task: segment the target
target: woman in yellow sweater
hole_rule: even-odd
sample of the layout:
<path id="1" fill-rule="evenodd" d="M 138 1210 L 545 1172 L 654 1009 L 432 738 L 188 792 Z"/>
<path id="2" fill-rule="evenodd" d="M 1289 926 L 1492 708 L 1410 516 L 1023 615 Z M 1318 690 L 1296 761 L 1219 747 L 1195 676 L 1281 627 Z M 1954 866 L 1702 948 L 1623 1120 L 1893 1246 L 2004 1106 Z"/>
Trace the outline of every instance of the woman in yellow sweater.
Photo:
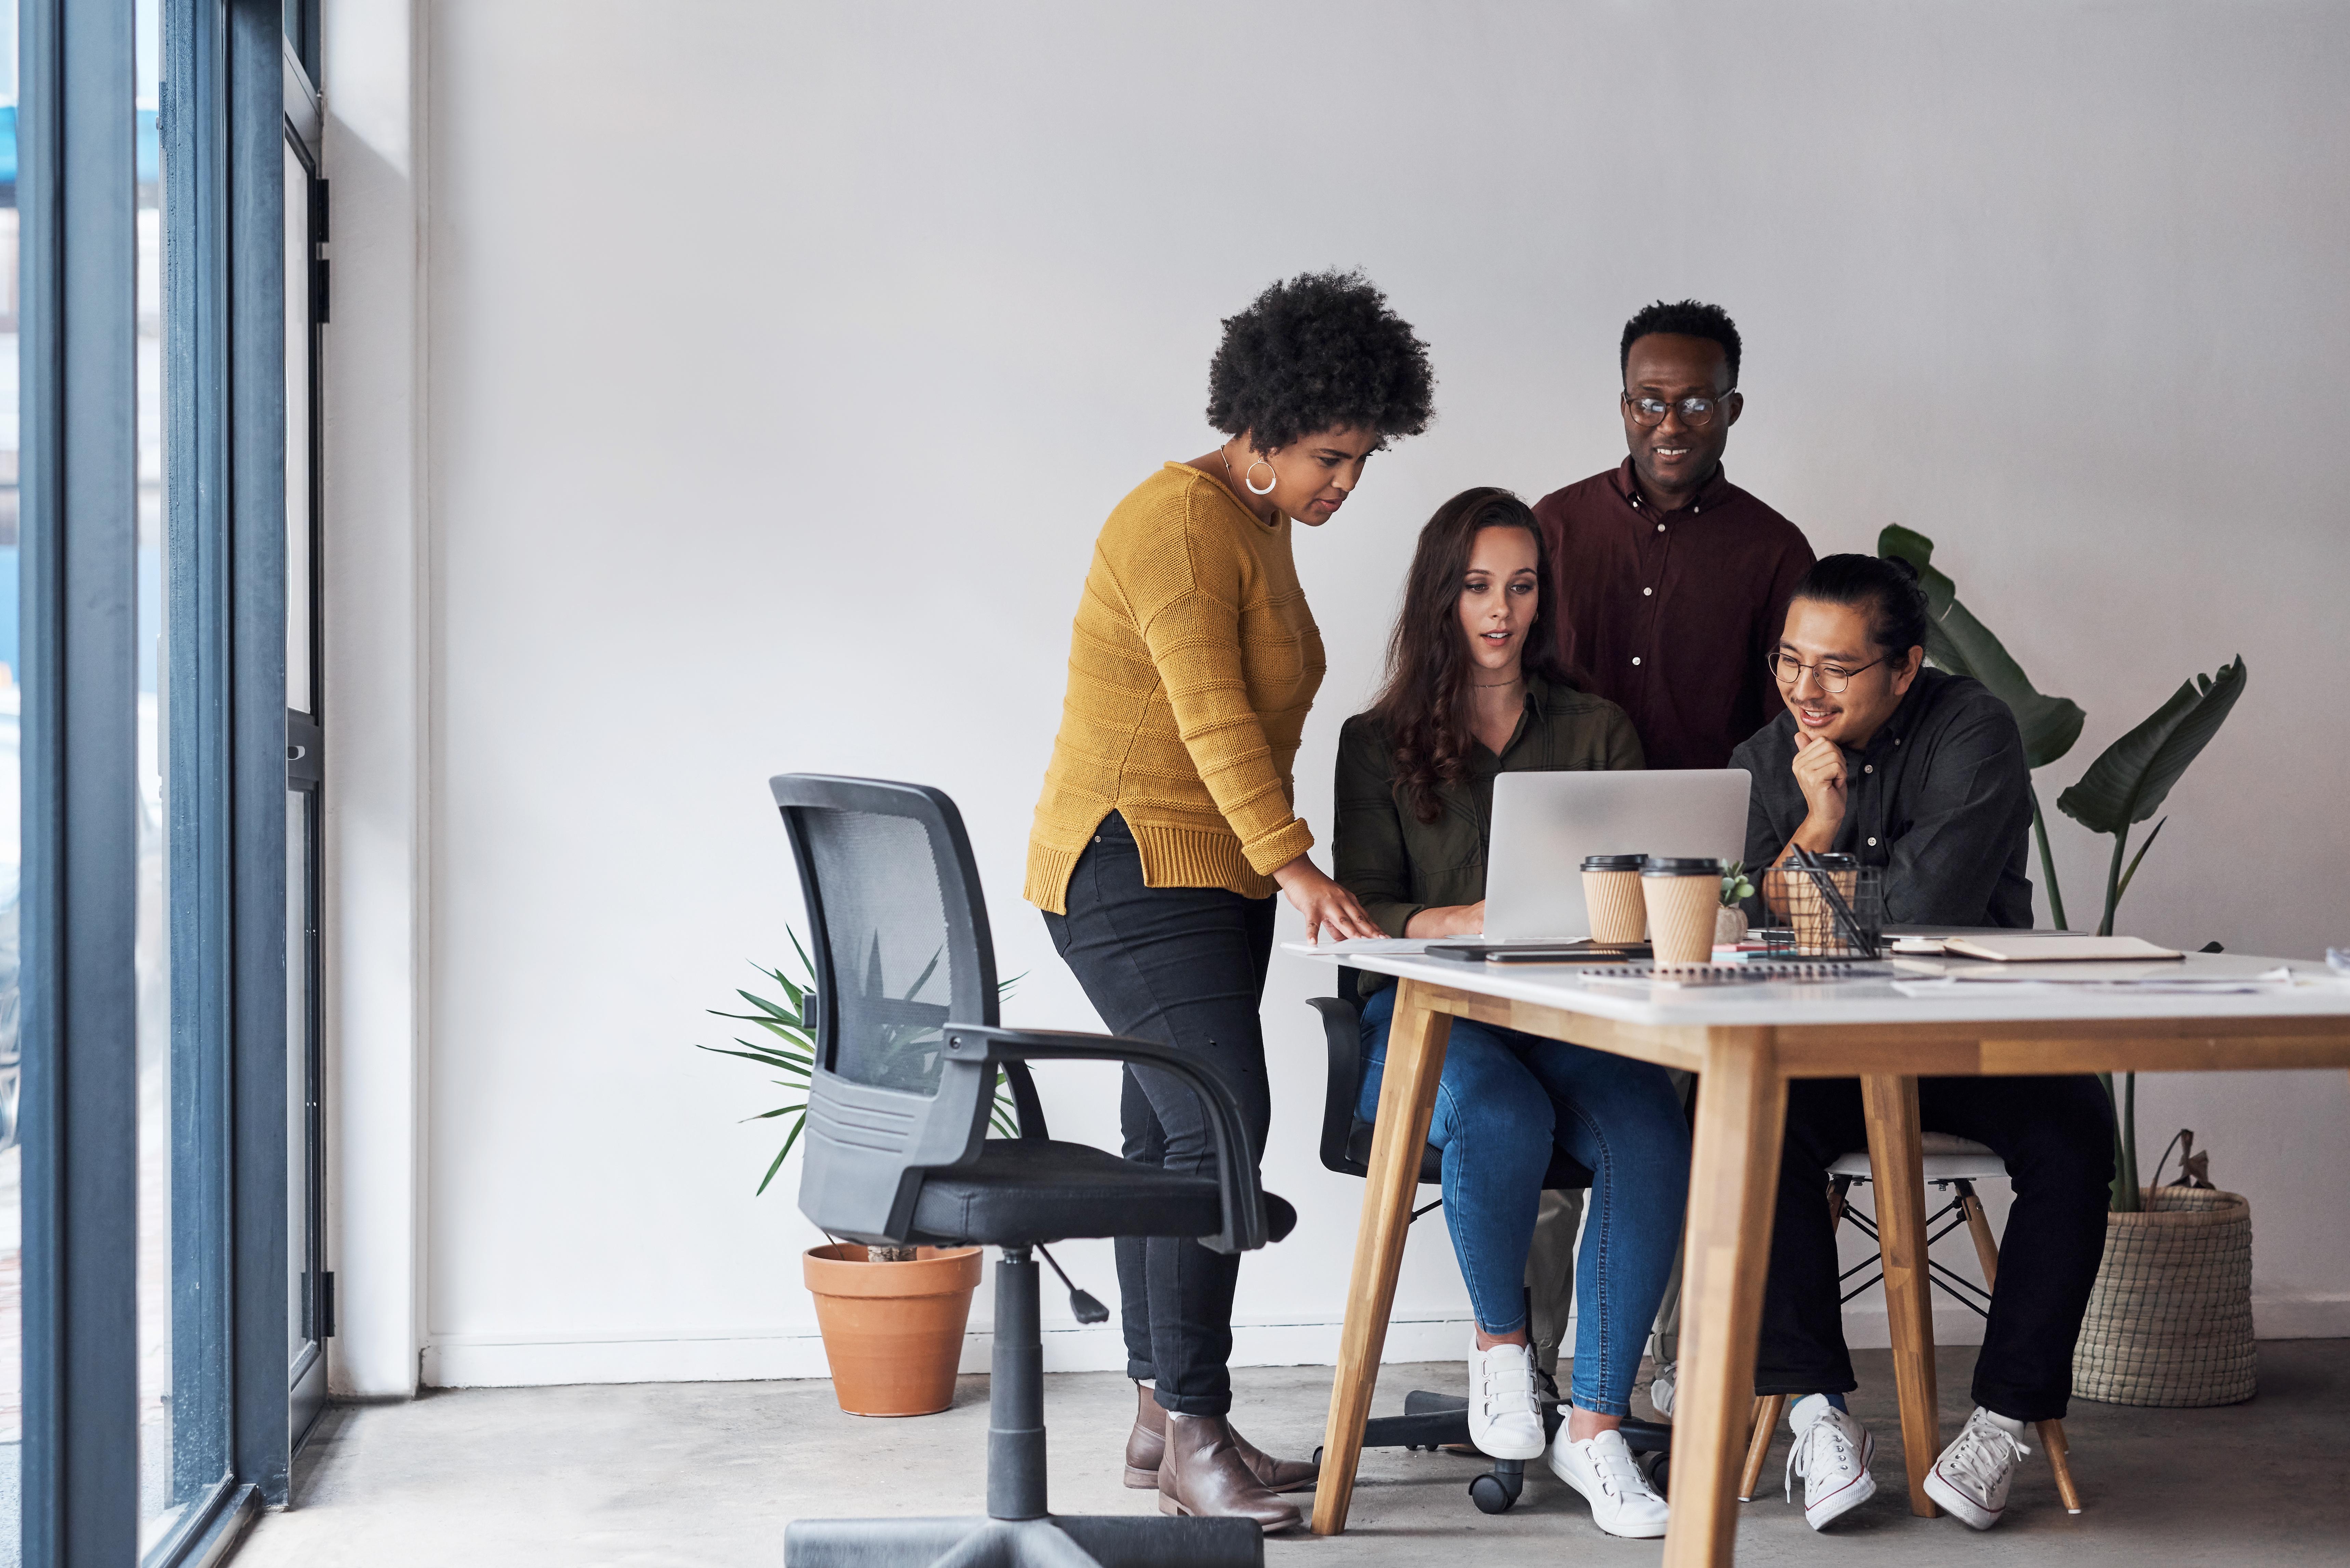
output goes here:
<path id="1" fill-rule="evenodd" d="M 1195 1051 L 1240 1092 L 1258 1158 L 1271 1121 L 1258 1009 L 1271 949 L 1276 888 L 1302 913 L 1309 934 L 1380 935 L 1357 900 L 1307 857 L 1315 837 L 1294 812 L 1293 762 L 1325 659 L 1291 557 L 1292 521 L 1317 526 L 1335 515 L 1387 440 L 1423 431 L 1431 414 L 1432 377 L 1423 343 L 1359 275 L 1323 274 L 1276 284 L 1229 320 L 1210 372 L 1209 421 L 1229 439 L 1200 458 L 1165 464 L 1116 506 L 1098 537 L 1075 621 L 1065 709 L 1032 830 L 1024 895 L 1043 910 L 1055 945 L 1110 1030 Z M 1230 1428 L 1230 1314 L 1239 1261 L 1181 1238 L 1132 1238 L 1116 1243 L 1123 1323 L 1139 1411 L 1125 1459 L 1128 1485 L 1158 1488 L 1164 1511 L 1251 1518 L 1270 1532 L 1299 1523 L 1299 1509 L 1278 1494 L 1312 1486 L 1313 1465 L 1270 1459 Z M 1212 1175 L 1211 1143 L 1191 1092 L 1160 1075 L 1127 1069 L 1121 1105 L 1125 1157 L 1187 1173 Z"/>

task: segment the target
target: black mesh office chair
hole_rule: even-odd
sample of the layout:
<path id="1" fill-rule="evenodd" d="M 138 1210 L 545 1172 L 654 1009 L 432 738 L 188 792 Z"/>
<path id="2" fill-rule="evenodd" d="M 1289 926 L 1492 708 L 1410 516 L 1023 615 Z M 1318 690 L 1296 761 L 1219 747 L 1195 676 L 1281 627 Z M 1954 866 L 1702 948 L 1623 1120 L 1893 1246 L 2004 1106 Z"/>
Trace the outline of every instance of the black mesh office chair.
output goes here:
<path id="1" fill-rule="evenodd" d="M 800 1209 L 823 1230 L 868 1244 L 998 1245 L 986 1519 L 798 1520 L 785 1532 L 786 1568 L 909 1568 L 924 1564 L 1054 1568 L 1262 1565 L 1263 1533 L 1248 1520 L 1156 1516 L 1053 1517 L 1047 1511 L 1037 1267 L 1031 1248 L 1064 1239 L 1139 1235 L 1193 1237 L 1221 1252 L 1258 1248 L 1288 1233 L 1296 1218 L 1287 1202 L 1260 1191 L 1236 1097 L 1211 1069 L 1159 1044 L 1111 1036 L 998 1028 L 993 940 L 972 857 L 956 806 L 935 788 L 879 781 L 791 774 L 770 781 L 795 852 L 812 931 L 818 1062 L 809 1091 Z M 1214 1179 L 1170 1173 L 1088 1147 L 1049 1139 L 1027 1063 L 1045 1058 L 1144 1063 L 1186 1081 L 1208 1108 L 1219 1162 Z M 1009 1081 L 1019 1113 L 1017 1139 L 985 1137 L 998 1072 Z M 918 1472 L 902 1477 L 903 1490 L 924 1485 Z"/>
<path id="2" fill-rule="evenodd" d="M 1337 995 L 1306 999 L 1323 1021 L 1328 1065 L 1320 1153 L 1326 1169 L 1366 1178 L 1375 1124 L 1359 1116 L 1360 1096 L 1368 1064 L 1360 1027 L 1359 971 L 1340 969 Z M 1369 1418 L 1365 1427 L 1364 1448 L 1431 1449 L 1469 1443 L 1465 1397 L 1417 1390 L 1407 1394 L 1404 1416 Z M 1622 1427 L 1623 1437 L 1659 1492 L 1668 1490 L 1671 1427 L 1627 1418 Z M 1490 1471 L 1474 1477 L 1468 1490 L 1480 1511 L 1494 1515 L 1510 1510 L 1522 1493 L 1525 1461 L 1495 1459 Z M 1593 1173 L 1555 1146 L 1543 1186 L 1553 1190 L 1588 1189 Z M 1544 1378 L 1542 1403 L 1545 1438 L 1555 1438 L 1564 1418 L 1557 1388 Z M 1433 1185 L 1441 1179 L 1441 1151 L 1432 1144 L 1423 1148 L 1419 1181 Z M 1414 1221 L 1440 1205 L 1433 1202 L 1413 1212 Z"/>

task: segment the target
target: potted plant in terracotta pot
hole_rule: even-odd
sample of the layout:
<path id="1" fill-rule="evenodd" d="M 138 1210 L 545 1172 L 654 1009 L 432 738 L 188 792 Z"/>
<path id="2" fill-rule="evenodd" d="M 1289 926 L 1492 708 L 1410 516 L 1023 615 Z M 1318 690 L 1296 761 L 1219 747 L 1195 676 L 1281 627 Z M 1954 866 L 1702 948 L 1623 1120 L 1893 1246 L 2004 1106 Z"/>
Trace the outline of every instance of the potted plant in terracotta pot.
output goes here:
<path id="1" fill-rule="evenodd" d="M 2250 1301 L 2251 1233 L 2248 1201 L 2240 1195 L 2219 1191 L 2191 1165 L 2172 1186 L 2139 1181 L 2134 1074 L 2100 1075 L 2116 1114 L 2116 1140 L 2106 1249 L 2074 1355 L 2074 1391 L 2082 1397 L 2115 1403 L 2175 1407 L 2219 1405 L 2250 1398 L 2255 1390 L 2255 1352 Z M 2168 818 L 2156 816 L 2178 780 L 2217 732 L 2244 689 L 2247 670 L 2241 658 L 2184 683 L 2157 711 L 2106 749 L 2056 802 L 2061 812 L 2114 841 L 2098 935 L 2112 935 L 2119 902 Z M 1994 635 L 1957 600 L 1950 577 L 1930 566 L 1933 541 L 1897 524 L 1881 532 L 1878 554 L 1905 559 L 1917 568 L 1929 604 L 1928 657 L 1940 669 L 1977 678 L 2009 704 L 2022 732 L 2028 765 L 2035 769 L 2067 754 L 2086 718 L 2076 703 L 2040 693 Z M 2032 807 L 2043 880 L 2054 925 L 2069 929 L 2036 789 Z M 2151 818 L 2156 825 L 2128 855 L 2132 832 Z M 2182 1130 L 2172 1143 L 2192 1145 L 2192 1134 Z"/>
<path id="2" fill-rule="evenodd" d="M 871 1247 L 837 1241 L 804 1252 L 804 1280 L 816 1300 L 819 1325 L 837 1397 L 843 1410 L 858 1415 L 899 1416 L 934 1413 L 951 1406 L 972 1295 L 981 1280 L 982 1248 Z M 712 1015 L 756 1024 L 766 1039 L 736 1039 L 733 1047 L 697 1047 L 746 1060 L 785 1075 L 775 1081 L 796 1099 L 750 1119 L 783 1121 L 785 1134 L 756 1190 L 764 1195 L 805 1130 L 807 1090 L 816 1058 L 812 965 L 795 931 L 791 934 L 802 977 L 795 981 L 781 968 L 759 971 L 782 992 L 781 1001 L 741 989 L 736 993 L 754 1010 L 747 1014 L 711 1009 Z M 909 1026 L 894 1030 L 886 1048 L 916 1052 L 937 1049 L 937 1029 Z M 1017 1112 L 1000 1078 L 990 1116 L 993 1134 L 1017 1136 Z M 1009 994 L 1016 978 L 1001 982 L 999 994 Z"/>

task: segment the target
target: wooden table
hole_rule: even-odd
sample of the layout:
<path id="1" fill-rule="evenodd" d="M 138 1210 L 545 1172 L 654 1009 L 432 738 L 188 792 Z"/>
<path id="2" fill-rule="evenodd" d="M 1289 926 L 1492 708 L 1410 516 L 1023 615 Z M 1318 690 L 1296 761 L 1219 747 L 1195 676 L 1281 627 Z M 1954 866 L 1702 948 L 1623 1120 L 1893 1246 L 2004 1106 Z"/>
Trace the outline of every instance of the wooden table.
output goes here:
<path id="1" fill-rule="evenodd" d="M 2297 962 L 2292 992 L 2178 994 L 1967 984 L 1931 997 L 1903 996 L 1887 980 L 1710 988 L 1602 985 L 1563 967 L 1472 965 L 1358 944 L 1291 945 L 1286 950 L 1399 979 L 1313 1518 L 1315 1533 L 1344 1531 L 1451 1018 L 1460 1016 L 1701 1075 L 1686 1228 L 1679 1384 L 1676 1392 L 1667 1568 L 1725 1565 L 1732 1560 L 1738 1471 L 1745 1448 L 1789 1078 L 1857 1077 L 1862 1085 L 1884 1257 L 1884 1289 L 1895 1343 L 1925 1348 L 1896 1358 L 1896 1373 L 1913 1512 L 1934 1514 L 1921 1482 L 1940 1449 L 1925 1247 L 1918 1078 L 1926 1076 L 2350 1067 L 2350 988 L 2319 965 Z M 2178 968 L 2185 974 L 2231 974 L 2274 968 L 2285 961 L 2192 955 Z"/>

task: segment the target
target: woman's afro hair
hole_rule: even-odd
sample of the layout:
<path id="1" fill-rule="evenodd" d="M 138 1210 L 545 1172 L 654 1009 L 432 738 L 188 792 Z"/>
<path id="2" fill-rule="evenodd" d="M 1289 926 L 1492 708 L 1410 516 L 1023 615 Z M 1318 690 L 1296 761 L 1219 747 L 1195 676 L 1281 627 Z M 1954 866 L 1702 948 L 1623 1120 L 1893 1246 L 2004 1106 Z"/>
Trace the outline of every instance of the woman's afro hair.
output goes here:
<path id="1" fill-rule="evenodd" d="M 1385 296 L 1358 272 L 1305 274 L 1268 286 L 1245 310 L 1223 321 L 1223 337 L 1210 369 L 1208 421 L 1228 435 L 1249 434 L 1255 448 L 1270 452 L 1312 433 L 1336 427 L 1373 430 L 1380 439 L 1419 434 L 1432 420 L 1433 375 L 1426 346 L 1388 306 Z"/>

